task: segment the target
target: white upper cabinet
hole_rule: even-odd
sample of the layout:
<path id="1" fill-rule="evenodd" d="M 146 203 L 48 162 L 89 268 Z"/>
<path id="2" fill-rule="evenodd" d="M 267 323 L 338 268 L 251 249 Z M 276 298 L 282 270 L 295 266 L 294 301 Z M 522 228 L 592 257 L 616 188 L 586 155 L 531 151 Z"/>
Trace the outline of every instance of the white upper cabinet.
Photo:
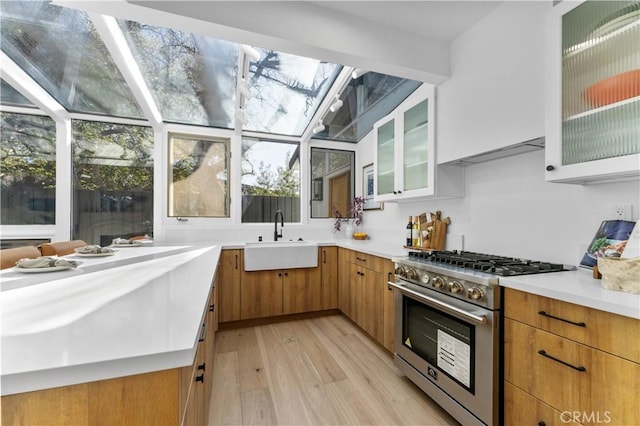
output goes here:
<path id="1" fill-rule="evenodd" d="M 546 180 L 578 184 L 640 178 L 640 1 L 587 1 L 581 2 L 565 1 L 552 8 L 548 21 L 548 50 L 546 84 Z"/>
<path id="2" fill-rule="evenodd" d="M 381 202 L 405 201 L 428 197 L 451 197 L 463 195 L 462 168 L 457 166 L 445 166 L 436 169 L 435 154 L 435 135 L 434 124 L 435 95 L 434 86 L 423 84 L 391 114 L 378 121 L 374 126 L 375 143 L 374 162 L 374 200 Z"/>

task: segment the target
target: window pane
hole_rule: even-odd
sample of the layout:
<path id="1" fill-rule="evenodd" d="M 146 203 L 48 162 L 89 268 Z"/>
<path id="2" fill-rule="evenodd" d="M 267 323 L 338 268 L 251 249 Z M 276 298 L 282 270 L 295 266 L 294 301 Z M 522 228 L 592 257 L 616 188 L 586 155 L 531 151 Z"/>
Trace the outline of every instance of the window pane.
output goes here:
<path id="1" fill-rule="evenodd" d="M 72 227 L 73 239 L 81 239 L 90 244 L 109 245 L 113 238 L 147 234 L 151 235 L 153 230 L 153 149 L 154 141 L 152 129 L 146 127 L 77 120 L 72 120 L 73 141 L 72 145 L 73 157 L 73 198 Z"/>
<path id="2" fill-rule="evenodd" d="M 69 111 L 137 118 L 144 118 L 134 98 L 86 13 L 79 10 L 55 6 L 46 1 L 35 0 L 31 1 L 0 1 L 1 21 L 1 49 L 10 57 L 41 86 Z"/>
<path id="3" fill-rule="evenodd" d="M 36 108 L 36 106 L 20 93 L 16 90 L 10 85 L 3 80 L 0 80 L 0 104 L 5 105 L 11 105 L 27 107 Z"/>
<path id="4" fill-rule="evenodd" d="M 341 66 L 312 59 L 264 49 L 259 49 L 261 56 L 257 62 L 251 62 L 249 69 L 249 83 L 253 97 L 245 102 L 246 119 L 250 122 L 244 127 L 246 130 L 298 136 L 305 130 L 320 104 L 342 68 Z"/>
<path id="5" fill-rule="evenodd" d="M 55 123 L 50 117 L 2 112 L 1 117 L 0 181 L 1 207 L 1 224 L 9 225 L 55 224 L 56 147 L 56 132 Z"/>
<path id="6" fill-rule="evenodd" d="M 229 217 L 229 174 L 228 165 L 230 140 L 226 138 L 207 138 L 172 134 L 169 138 L 169 174 L 171 180 L 169 184 L 169 216 L 208 217 Z"/>
<path id="7" fill-rule="evenodd" d="M 351 142 L 358 142 L 373 129 L 373 124 L 390 113 L 412 93 L 420 86 L 420 82 L 372 72 L 368 72 L 360 77 L 351 81 L 342 93 L 340 98 L 343 102 L 343 106 L 335 112 L 328 112 L 324 120 L 325 130 L 313 136 L 313 138 Z"/>
<path id="8" fill-rule="evenodd" d="M 236 75 L 238 52 L 238 44 L 176 30 L 137 23 L 132 21 L 119 21 L 131 49 L 139 65 L 146 83 L 150 89 L 165 121 L 223 128 L 231 128 L 235 111 Z"/>
<path id="9" fill-rule="evenodd" d="M 300 222 L 300 180 L 299 145 L 295 143 L 248 138 L 244 138 L 242 145 L 242 222 L 252 222 L 265 223 L 274 222 L 276 210 L 282 211 L 286 222 Z"/>
<path id="10" fill-rule="evenodd" d="M 355 189 L 355 153 L 351 151 L 346 151 L 329 149 L 311 148 L 311 218 L 324 218 L 335 217 L 335 211 L 339 212 L 341 217 L 348 217 Z"/>

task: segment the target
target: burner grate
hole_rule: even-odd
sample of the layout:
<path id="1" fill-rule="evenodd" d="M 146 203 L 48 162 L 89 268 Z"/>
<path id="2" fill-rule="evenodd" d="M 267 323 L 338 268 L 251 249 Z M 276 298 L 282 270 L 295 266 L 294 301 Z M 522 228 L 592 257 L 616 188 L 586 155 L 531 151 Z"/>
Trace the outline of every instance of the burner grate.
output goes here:
<path id="1" fill-rule="evenodd" d="M 409 258 L 416 260 L 451 265 L 463 268 L 485 272 L 501 276 L 511 276 L 563 271 L 565 270 L 564 265 L 560 264 L 509 257 L 462 251 L 435 251 L 433 252 L 409 252 Z"/>

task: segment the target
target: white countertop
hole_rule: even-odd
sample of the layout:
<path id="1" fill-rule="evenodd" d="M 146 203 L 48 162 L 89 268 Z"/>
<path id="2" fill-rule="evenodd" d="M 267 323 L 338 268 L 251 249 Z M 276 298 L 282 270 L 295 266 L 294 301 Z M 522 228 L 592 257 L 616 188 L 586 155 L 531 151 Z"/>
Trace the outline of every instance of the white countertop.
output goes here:
<path id="1" fill-rule="evenodd" d="M 0 304 L 2 318 L 1 341 L 2 394 L 4 395 L 186 366 L 193 363 L 202 319 L 221 247 L 217 246 L 124 247 L 116 256 L 79 259 L 83 262 L 76 270 L 24 275 L 7 269 L 0 274 L 2 285 Z"/>
<path id="2" fill-rule="evenodd" d="M 499 284 L 504 287 L 512 288 L 547 297 L 634 318 L 640 319 L 640 295 L 602 289 L 600 280 L 593 279 L 591 270 L 579 268 L 575 271 L 557 272 L 544 274 L 509 277 L 499 277 Z M 326 240 L 313 240 L 320 246 L 333 245 L 374 255 L 389 259 L 406 256 L 410 249 L 406 249 L 399 245 L 391 244 L 376 240 L 330 239 Z M 244 243 L 222 243 L 224 249 L 244 249 Z"/>
<path id="3" fill-rule="evenodd" d="M 590 270 L 580 268 L 575 271 L 559 272 L 511 277 L 500 277 L 500 286 L 521 290 L 526 292 L 596 309 L 629 317 L 640 319 L 640 294 L 634 294 L 604 289 L 601 286 L 601 280 L 594 279 Z"/>

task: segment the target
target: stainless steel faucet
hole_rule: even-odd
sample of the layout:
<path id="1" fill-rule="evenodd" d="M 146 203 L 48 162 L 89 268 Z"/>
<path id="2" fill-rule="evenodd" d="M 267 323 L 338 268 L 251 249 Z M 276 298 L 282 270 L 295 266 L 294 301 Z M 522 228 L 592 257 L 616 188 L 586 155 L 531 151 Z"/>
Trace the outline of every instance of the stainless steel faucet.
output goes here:
<path id="1" fill-rule="evenodd" d="M 277 210 L 275 214 L 274 223 L 274 241 L 278 241 L 278 238 L 282 238 L 282 228 L 284 225 L 284 217 L 282 212 L 283 211 Z M 281 227 L 281 231 L 279 234 L 278 231 L 277 227 L 278 221 L 278 215 L 280 218 Z"/>

